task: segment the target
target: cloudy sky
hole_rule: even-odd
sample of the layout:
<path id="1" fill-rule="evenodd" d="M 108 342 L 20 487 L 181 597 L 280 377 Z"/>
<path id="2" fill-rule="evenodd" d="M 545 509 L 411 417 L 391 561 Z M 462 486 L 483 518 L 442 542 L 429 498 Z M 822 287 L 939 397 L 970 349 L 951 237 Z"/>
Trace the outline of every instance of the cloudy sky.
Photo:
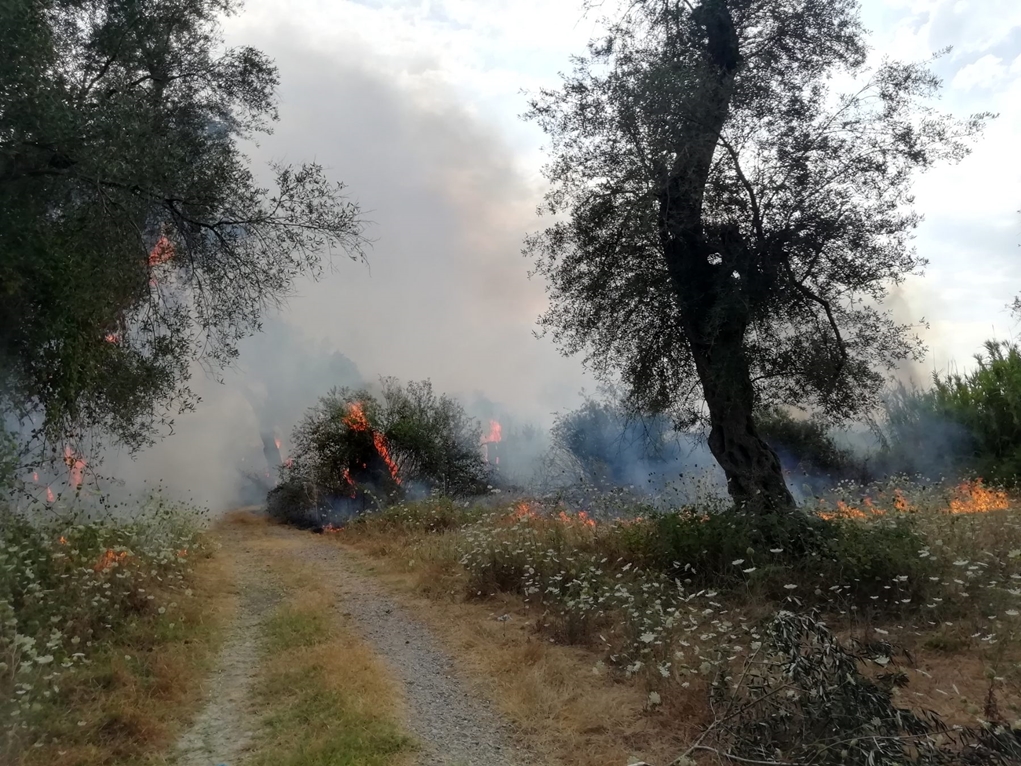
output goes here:
<path id="1" fill-rule="evenodd" d="M 551 83 L 597 27 L 597 16 L 584 17 L 579 2 L 524 0 L 297 0 L 249 0 L 243 14 L 229 22 L 229 40 L 257 45 L 277 60 L 282 78 L 280 124 L 253 154 L 255 159 L 320 160 L 370 212 L 374 245 L 370 270 L 343 263 L 318 285 L 303 285 L 284 318 L 351 357 L 368 376 L 431 377 L 442 389 L 484 391 L 494 399 L 542 414 L 569 405 L 585 381 L 577 360 L 562 360 L 550 343 L 533 338 L 534 319 L 543 306 L 542 285 L 527 278 L 528 263 L 520 256 L 521 235 L 538 225 L 533 211 L 541 196 L 542 134 L 519 117 L 526 107 L 523 92 Z M 1021 288 L 1018 245 L 1021 241 L 1021 51 L 1021 4 L 1013 0 L 866 0 L 862 8 L 878 54 L 916 59 L 953 45 L 937 66 L 946 83 L 944 105 L 961 114 L 987 109 L 1001 113 L 972 156 L 961 165 L 932 172 L 918 184 L 916 199 L 927 220 L 918 236 L 918 248 L 932 263 L 925 277 L 911 281 L 897 297 L 896 311 L 905 319 L 929 321 L 930 368 L 965 364 L 986 337 L 1009 335 L 1015 326 L 1004 307 Z"/>
<path id="2" fill-rule="evenodd" d="M 338 350 L 354 361 L 365 379 L 391 374 L 405 379 L 431 378 L 437 388 L 471 398 L 480 393 L 526 419 L 549 425 L 552 413 L 573 407 L 582 388 L 594 389 L 577 359 L 563 359 L 549 341 L 534 338 L 535 319 L 545 305 L 542 284 L 527 277 L 529 264 L 520 254 L 522 235 L 540 225 L 534 211 L 542 195 L 542 134 L 522 119 L 527 91 L 558 83 L 558 74 L 598 28 L 596 16 L 583 17 L 579 0 L 297 0 L 248 0 L 245 10 L 226 24 L 229 43 L 257 45 L 276 60 L 281 76 L 279 125 L 250 152 L 256 168 L 269 160 L 320 161 L 366 210 L 374 245 L 368 268 L 339 259 L 322 281 L 302 283 L 282 317 L 290 344 L 320 356 Z M 946 84 L 944 105 L 959 114 L 988 110 L 1000 113 L 970 159 L 928 174 L 917 186 L 917 203 L 927 217 L 916 243 L 931 264 L 924 278 L 913 279 L 896 294 L 893 307 L 903 321 L 929 320 L 930 359 L 915 375 L 954 363 L 963 368 L 985 338 L 1010 336 L 1016 325 L 1004 308 L 1021 289 L 1021 150 L 1021 4 L 1014 0 L 864 0 L 863 9 L 878 55 L 917 59 L 953 45 L 937 67 Z M 217 390 L 205 398 L 219 403 L 181 420 L 180 430 L 205 429 L 205 439 L 221 438 L 228 452 L 239 437 L 258 445 L 257 426 L 248 405 Z M 168 454 L 189 477 L 195 471 L 177 437 L 143 459 L 167 467 Z M 235 386 L 266 361 L 268 342 L 250 344 L 233 376 Z M 239 424 L 224 427 L 208 414 L 234 412 Z M 336 380 L 301 380 L 306 389 L 328 389 Z"/>

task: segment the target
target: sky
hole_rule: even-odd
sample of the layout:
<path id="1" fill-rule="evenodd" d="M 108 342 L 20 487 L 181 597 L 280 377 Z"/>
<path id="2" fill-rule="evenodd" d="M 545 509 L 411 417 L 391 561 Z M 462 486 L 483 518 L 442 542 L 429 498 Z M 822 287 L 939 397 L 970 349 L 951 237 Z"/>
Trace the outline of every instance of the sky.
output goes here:
<path id="1" fill-rule="evenodd" d="M 542 283 L 528 277 L 529 263 L 521 254 L 523 235 L 544 225 L 535 212 L 543 193 L 543 136 L 536 126 L 521 119 L 529 91 L 558 84 L 558 75 L 599 28 L 598 13 L 585 15 L 577 0 L 293 0 L 248 0 L 241 14 L 226 21 L 227 43 L 256 45 L 276 61 L 280 71 L 279 123 L 248 150 L 256 170 L 270 161 L 321 163 L 364 209 L 372 244 L 367 267 L 336 256 L 321 280 L 300 282 L 283 313 L 271 319 L 291 354 L 345 354 L 367 381 L 382 375 L 432 380 L 436 388 L 472 400 L 482 397 L 523 419 L 548 427 L 554 414 L 575 407 L 582 391 L 597 388 L 577 358 L 564 359 L 549 339 L 535 338 L 535 320 L 546 305 Z M 926 216 L 915 243 L 930 264 L 924 277 L 911 277 L 891 298 L 891 307 L 901 321 L 930 323 L 921 333 L 931 350 L 925 364 L 904 373 L 921 381 L 932 369 L 967 368 L 985 338 L 1011 336 L 1017 325 L 1005 308 L 1021 290 L 1021 150 L 1021 4 L 1014 0 L 864 0 L 863 17 L 872 34 L 875 58 L 920 59 L 953 45 L 935 66 L 945 83 L 942 106 L 961 116 L 979 111 L 999 112 L 969 159 L 922 176 L 915 189 L 918 209 Z M 244 404 L 205 383 L 207 404 L 195 415 L 182 417 L 178 430 L 220 440 L 228 451 L 233 441 L 258 442 L 257 423 Z M 234 387 L 274 356 L 273 341 L 249 343 L 225 381 Z M 167 455 L 186 438 L 179 435 L 142 460 L 166 466 Z M 321 381 L 296 362 L 304 389 L 334 385 L 327 374 Z M 178 469 L 187 475 L 199 469 L 177 448 Z M 224 429 L 209 412 L 233 413 L 235 425 Z"/>

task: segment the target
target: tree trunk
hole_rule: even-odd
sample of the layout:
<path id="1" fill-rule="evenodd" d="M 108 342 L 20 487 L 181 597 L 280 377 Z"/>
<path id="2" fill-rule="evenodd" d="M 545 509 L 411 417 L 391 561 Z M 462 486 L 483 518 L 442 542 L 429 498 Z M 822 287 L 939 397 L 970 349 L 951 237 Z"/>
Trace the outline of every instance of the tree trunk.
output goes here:
<path id="1" fill-rule="evenodd" d="M 691 349 L 710 415 L 709 447 L 727 476 L 729 493 L 738 507 L 757 512 L 785 512 L 795 508 L 794 500 L 785 483 L 778 457 L 758 435 L 753 419 L 754 393 L 744 342 L 749 320 L 747 300 L 742 295 L 743 284 L 734 281 L 731 271 L 712 257 L 720 250 L 707 242 L 703 215 L 704 195 L 714 156 L 728 116 L 736 75 L 742 61 L 738 38 L 727 0 L 702 0 L 692 13 L 706 33 L 705 59 L 707 64 L 698 120 L 685 120 L 678 136 L 675 163 L 659 194 L 659 227 L 667 268 L 680 311 L 682 327 L 678 329 Z"/>
<path id="2" fill-rule="evenodd" d="M 710 416 L 709 448 L 726 474 L 729 493 L 738 508 L 758 513 L 774 513 L 791 511 L 797 506 L 786 485 L 778 456 L 758 434 L 753 417 L 754 393 L 744 349 L 744 326 L 739 322 L 737 327 L 718 328 L 708 342 L 690 342 Z"/>

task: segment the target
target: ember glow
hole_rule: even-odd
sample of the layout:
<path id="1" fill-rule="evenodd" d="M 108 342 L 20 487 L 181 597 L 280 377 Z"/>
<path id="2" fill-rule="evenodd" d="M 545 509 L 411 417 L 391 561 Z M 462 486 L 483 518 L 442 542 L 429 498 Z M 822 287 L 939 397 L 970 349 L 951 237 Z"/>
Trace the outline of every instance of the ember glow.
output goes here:
<path id="1" fill-rule="evenodd" d="M 371 435 L 375 449 L 386 464 L 394 482 L 400 485 L 401 481 L 398 474 L 398 467 L 391 455 L 384 436 L 376 430 L 372 429 L 364 412 L 364 408 L 360 402 L 348 403 L 348 413 L 342 421 L 350 428 L 356 431 L 366 432 Z"/>
<path id="2" fill-rule="evenodd" d="M 165 235 L 161 235 L 153 247 L 148 257 L 148 266 L 153 267 L 166 263 L 174 257 L 175 253 L 174 247 L 172 243 Z"/>

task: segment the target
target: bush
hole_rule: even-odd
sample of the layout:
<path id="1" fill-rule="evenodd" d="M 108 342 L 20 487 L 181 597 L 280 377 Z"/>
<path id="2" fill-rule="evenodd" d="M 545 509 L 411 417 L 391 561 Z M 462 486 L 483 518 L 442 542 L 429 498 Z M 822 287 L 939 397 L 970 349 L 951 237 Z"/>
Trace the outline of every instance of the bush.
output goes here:
<path id="1" fill-rule="evenodd" d="M 782 462 L 806 475 L 823 474 L 833 478 L 853 478 L 860 481 L 865 479 L 865 466 L 851 452 L 837 447 L 825 423 L 813 418 L 797 419 L 787 412 L 777 409 L 769 409 L 756 414 L 755 422 L 760 435 L 781 457 Z"/>
<path id="2" fill-rule="evenodd" d="M 452 496 L 470 495 L 486 489 L 487 468 L 479 448 L 482 428 L 451 397 L 436 395 L 428 381 L 402 385 L 392 378 L 383 379 L 379 397 L 366 390 L 339 389 L 322 398 L 294 430 L 292 459 L 282 468 L 282 482 L 267 495 L 268 511 L 276 518 L 307 527 L 341 523 L 371 508 L 381 508 L 404 499 L 408 494 L 439 491 Z"/>
<path id="3" fill-rule="evenodd" d="M 1021 474 L 1021 349 L 1014 343 L 987 341 L 984 354 L 976 355 L 977 368 L 968 374 L 934 374 L 932 388 L 924 391 L 900 387 L 891 393 L 886 402 L 885 457 L 894 469 L 922 473 L 931 477 L 977 474 L 994 482 L 1015 484 Z"/>

